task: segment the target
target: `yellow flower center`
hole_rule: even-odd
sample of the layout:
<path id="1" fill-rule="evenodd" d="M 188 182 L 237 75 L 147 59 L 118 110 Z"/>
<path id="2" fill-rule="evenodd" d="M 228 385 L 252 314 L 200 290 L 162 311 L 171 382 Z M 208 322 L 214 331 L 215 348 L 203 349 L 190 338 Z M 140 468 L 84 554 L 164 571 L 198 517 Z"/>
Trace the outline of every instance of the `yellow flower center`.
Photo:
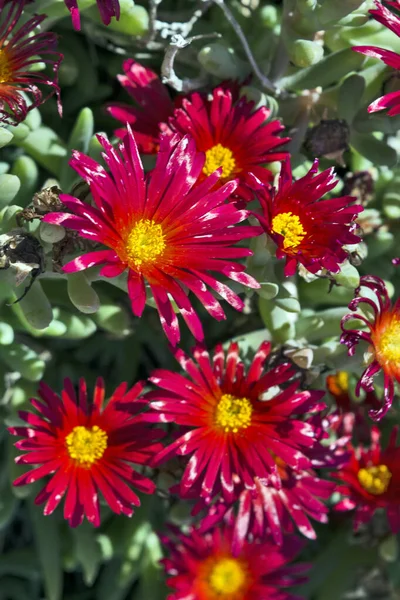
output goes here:
<path id="1" fill-rule="evenodd" d="M 133 263 L 138 270 L 154 263 L 157 259 L 164 251 L 166 247 L 165 237 L 161 225 L 156 223 L 152 220 L 146 219 L 142 219 L 137 222 L 129 234 L 126 241 L 125 248 L 129 261 Z"/>
<path id="2" fill-rule="evenodd" d="M 339 371 L 334 375 L 328 376 L 327 381 L 328 389 L 334 396 L 338 396 L 342 394 L 347 394 L 349 387 L 349 376 L 348 372 L 344 371 Z"/>
<path id="3" fill-rule="evenodd" d="M 223 429 L 227 433 L 231 432 L 236 433 L 241 429 L 245 429 L 251 424 L 251 420 L 253 409 L 251 402 L 246 398 L 237 398 L 229 394 L 224 394 L 221 398 L 216 408 L 215 421 L 216 425 Z"/>
<path id="4" fill-rule="evenodd" d="M 301 242 L 307 233 L 303 227 L 298 215 L 295 215 L 291 212 L 287 212 L 283 213 L 280 213 L 273 218 L 272 223 L 272 231 L 283 236 L 284 240 L 283 244 L 284 248 L 296 248 Z"/>
<path id="5" fill-rule="evenodd" d="M 218 168 L 222 167 L 222 178 L 226 179 L 232 174 L 235 169 L 236 163 L 232 151 L 228 148 L 225 147 L 220 144 L 218 144 L 206 151 L 206 160 L 203 169 L 203 173 L 208 176 L 215 172 Z"/>
<path id="6" fill-rule="evenodd" d="M 371 494 L 376 495 L 381 495 L 387 491 L 392 475 L 387 466 L 385 464 L 360 469 L 358 473 L 358 478 L 359 482 L 364 489 Z"/>
<path id="7" fill-rule="evenodd" d="M 0 84 L 10 82 L 12 79 L 13 71 L 10 65 L 10 61 L 6 51 L 4 48 L 0 50 Z"/>
<path id="8" fill-rule="evenodd" d="M 391 363 L 400 367 L 400 319 L 395 316 L 384 329 L 382 333 L 377 336 L 376 347 L 377 357 L 380 362 Z"/>
<path id="9" fill-rule="evenodd" d="M 69 456 L 77 462 L 81 467 L 90 468 L 96 461 L 102 457 L 107 447 L 108 437 L 105 431 L 96 426 L 89 429 L 83 426 L 76 426 L 69 435 L 65 439 Z"/>
<path id="10" fill-rule="evenodd" d="M 231 558 L 222 558 L 211 569 L 208 582 L 211 589 L 218 597 L 227 598 L 230 600 L 232 594 L 236 594 L 243 588 L 246 583 L 247 577 L 247 571 L 244 565 L 238 560 Z"/>

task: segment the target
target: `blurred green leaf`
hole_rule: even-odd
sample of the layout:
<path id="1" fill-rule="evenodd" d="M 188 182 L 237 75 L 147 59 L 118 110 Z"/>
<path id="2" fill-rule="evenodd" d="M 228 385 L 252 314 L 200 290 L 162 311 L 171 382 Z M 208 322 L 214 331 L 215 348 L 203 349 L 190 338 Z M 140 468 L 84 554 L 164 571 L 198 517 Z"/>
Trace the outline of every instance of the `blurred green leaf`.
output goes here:
<path id="1" fill-rule="evenodd" d="M 38 555 L 44 578 L 44 583 L 47 600 L 62 600 L 63 576 L 61 560 L 61 552 L 58 522 L 54 515 L 45 517 L 43 514 L 43 507 L 36 506 L 32 503 L 29 503 L 29 509 L 30 518 L 33 528 Z"/>

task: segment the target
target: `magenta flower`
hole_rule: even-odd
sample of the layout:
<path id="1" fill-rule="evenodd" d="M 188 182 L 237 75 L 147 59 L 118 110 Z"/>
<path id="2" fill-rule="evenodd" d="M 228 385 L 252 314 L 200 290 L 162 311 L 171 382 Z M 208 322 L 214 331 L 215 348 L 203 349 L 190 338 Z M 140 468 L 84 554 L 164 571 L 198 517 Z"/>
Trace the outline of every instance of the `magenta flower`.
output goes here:
<path id="1" fill-rule="evenodd" d="M 97 4 L 102 20 L 105 25 L 109 25 L 111 21 L 111 18 L 115 16 L 118 21 L 120 17 L 120 7 L 119 0 L 97 0 Z M 70 12 L 71 13 L 72 23 L 75 30 L 80 30 L 81 25 L 80 20 L 80 14 L 78 4 L 78 0 L 64 0 L 65 4 Z"/>
<path id="2" fill-rule="evenodd" d="M 378 421 L 385 415 L 392 405 L 394 394 L 394 381 L 400 382 L 400 297 L 392 306 L 385 283 L 379 277 L 368 275 L 361 277 L 359 287 L 356 291 L 356 297 L 349 303 L 349 309 L 354 312 L 343 317 L 341 342 L 348 347 L 349 355 L 354 355 L 357 346 L 362 340 L 368 344 L 367 350 L 370 356 L 369 364 L 364 371 L 356 387 L 356 394 L 359 395 L 362 388 L 368 393 L 374 390 L 373 380 L 376 375 L 382 370 L 384 381 L 384 392 L 383 405 L 376 409 L 376 401 L 374 407 L 369 412 L 370 417 Z M 358 319 L 367 326 L 367 330 L 355 329 L 349 329 L 345 326 L 348 321 Z M 361 303 L 373 310 L 373 317 L 368 317 L 357 311 Z M 362 296 L 360 290 L 364 287 L 376 297 L 372 300 L 370 295 Z"/>
<path id="3" fill-rule="evenodd" d="M 400 71 L 400 55 L 393 51 L 373 46 L 355 46 L 352 49 L 365 55 L 382 60 L 386 65 Z M 377 9 L 368 11 L 375 19 L 400 37 L 400 17 L 394 12 L 385 7 L 386 6 L 377 0 L 375 2 Z M 371 113 L 389 108 L 388 113 L 391 117 L 400 113 L 400 89 L 386 94 L 382 96 L 370 104 L 367 111 Z M 395 0 L 391 1 L 386 1 L 387 5 L 397 10 L 400 10 L 400 0 Z"/>
<path id="4" fill-rule="evenodd" d="M 51 95 L 56 94 L 58 99 L 58 109 L 61 116 L 62 110 L 59 96 L 60 92 L 57 80 L 58 71 L 63 55 L 57 52 L 57 36 L 50 32 L 34 33 L 35 29 L 43 22 L 47 15 L 36 15 L 29 19 L 16 31 L 17 24 L 21 16 L 24 4 L 24 0 L 15 0 L 6 6 L 4 2 L 0 3 L 0 13 L 2 20 L 0 27 L 0 121 L 14 125 L 18 124 L 25 119 L 29 111 L 35 108 L 47 100 Z M 49 77 L 44 71 L 32 71 L 31 66 L 43 62 L 53 70 L 53 78 Z M 42 90 L 42 86 L 50 88 L 49 92 L 44 98 Z M 29 106 L 22 93 L 27 94 L 31 100 Z"/>
<path id="5" fill-rule="evenodd" d="M 174 590 L 167 596 L 168 600 L 302 600 L 284 588 L 303 583 L 306 579 L 303 574 L 310 566 L 305 564 L 287 565 L 301 551 L 303 543 L 293 536 L 286 536 L 282 547 L 277 547 L 271 541 L 244 539 L 237 548 L 233 549 L 234 522 L 230 519 L 206 534 L 192 527 L 186 535 L 182 533 L 175 527 L 170 527 L 170 534 L 161 537 L 169 556 L 162 561 L 168 576 L 167 585 Z"/>
<path id="6" fill-rule="evenodd" d="M 160 388 L 147 394 L 153 414 L 145 414 L 152 422 L 178 424 L 179 430 L 176 439 L 155 457 L 156 465 L 174 456 L 188 456 L 188 462 L 179 485 L 180 496 L 202 498 L 208 503 L 212 498 L 221 494 L 227 503 L 233 503 L 242 489 L 254 487 L 254 478 L 261 478 L 281 490 L 282 484 L 279 466 L 282 462 L 296 471 L 311 469 L 310 452 L 320 448 L 318 427 L 304 419 L 304 414 L 318 412 L 326 406 L 320 402 L 323 391 L 298 391 L 299 383 L 292 380 L 294 372 L 289 363 L 282 363 L 268 370 L 264 364 L 270 352 L 270 343 L 262 343 L 247 371 L 239 357 L 239 346 L 232 342 L 226 354 L 221 346 L 217 346 L 212 358 L 204 348 L 197 347 L 193 352 L 196 362 L 179 350 L 174 354 L 188 377 L 165 370 L 156 370 L 149 380 Z M 273 392 L 274 396 L 267 401 L 262 399 Z"/>
<path id="7" fill-rule="evenodd" d="M 95 265 L 103 265 L 100 274 L 106 277 L 114 277 L 128 270 L 128 290 L 133 312 L 138 318 L 142 315 L 146 301 L 146 282 L 155 300 L 163 329 L 172 345 L 176 345 L 180 339 L 179 324 L 171 300 L 174 300 L 189 328 L 198 341 L 204 337 L 202 324 L 187 295 L 187 290 L 193 292 L 211 315 L 218 320 L 224 319 L 225 315 L 219 301 L 207 288 L 214 290 L 237 310 L 243 310 L 244 302 L 226 285 L 209 272 L 218 273 L 232 280 L 253 288 L 259 287 L 258 282 L 244 272 L 245 266 L 232 260 L 252 255 L 250 249 L 233 246 L 236 242 L 259 235 L 262 229 L 253 226 L 233 227 L 248 217 L 248 211 L 239 209 L 226 201 L 237 187 L 237 181 L 231 181 L 216 190 L 215 185 L 221 175 L 217 171 L 200 184 L 196 185 L 204 164 L 204 154 L 196 151 L 194 141 L 187 136 L 179 140 L 177 136 L 162 138 L 155 168 L 146 179 L 134 136 L 130 130 L 117 152 L 105 137 L 98 137 L 105 151 L 103 155 L 111 173 L 89 157 L 75 150 L 70 165 L 88 182 L 96 207 L 91 206 L 69 195 L 60 195 L 62 202 L 73 214 L 65 212 L 51 213 L 43 217 L 46 222 L 57 224 L 79 231 L 80 235 L 107 247 L 73 259 L 63 267 L 69 273 L 83 270 Z"/>
<path id="8" fill-rule="evenodd" d="M 256 192 L 263 208 L 263 214 L 257 216 L 265 231 L 277 245 L 276 257 L 280 259 L 286 259 L 285 276 L 293 276 L 299 263 L 314 274 L 323 268 L 337 274 L 340 270 L 340 264 L 349 256 L 343 246 L 347 244 L 356 244 L 362 240 L 354 234 L 357 225 L 355 221 L 358 214 L 363 211 L 363 207 L 354 204 L 355 198 L 349 196 L 320 200 L 323 196 L 334 188 L 338 184 L 333 167 L 318 174 L 318 160 L 315 160 L 308 174 L 294 182 L 290 162 L 288 159 L 282 165 L 278 188 L 274 191 L 264 187 Z"/>

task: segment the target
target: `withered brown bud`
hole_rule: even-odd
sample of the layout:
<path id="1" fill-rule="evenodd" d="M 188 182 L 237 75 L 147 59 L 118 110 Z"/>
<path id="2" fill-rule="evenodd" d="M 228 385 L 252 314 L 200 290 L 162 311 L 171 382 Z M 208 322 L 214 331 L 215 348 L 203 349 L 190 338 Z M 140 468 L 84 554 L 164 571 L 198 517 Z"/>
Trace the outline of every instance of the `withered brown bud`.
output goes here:
<path id="1" fill-rule="evenodd" d="M 346 121 L 342 119 L 332 119 L 328 120 L 323 120 L 317 125 L 307 130 L 306 136 L 303 147 L 307 154 L 311 159 L 315 158 L 324 157 L 336 160 L 340 165 L 344 165 L 343 154 L 349 147 L 350 128 Z"/>
<path id="2" fill-rule="evenodd" d="M 343 191 L 343 195 L 348 195 L 355 196 L 357 199 L 359 204 L 365 206 L 372 200 L 374 192 L 374 182 L 371 173 L 368 171 L 359 171 L 352 174 L 347 174 L 344 181 Z"/>

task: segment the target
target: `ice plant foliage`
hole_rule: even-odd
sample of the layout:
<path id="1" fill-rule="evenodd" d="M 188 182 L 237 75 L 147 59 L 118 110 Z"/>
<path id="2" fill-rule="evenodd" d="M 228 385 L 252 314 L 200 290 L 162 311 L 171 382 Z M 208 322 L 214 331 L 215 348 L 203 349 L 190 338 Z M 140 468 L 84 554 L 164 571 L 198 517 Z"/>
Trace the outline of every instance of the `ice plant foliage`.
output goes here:
<path id="1" fill-rule="evenodd" d="M 253 197 L 254 178 L 267 185 L 273 177 L 271 171 L 265 167 L 265 163 L 284 160 L 288 155 L 283 146 L 290 139 L 277 136 L 284 128 L 278 119 L 267 122 L 271 112 L 265 106 L 254 110 L 254 103 L 243 97 L 234 102 L 232 90 L 220 86 L 214 89 L 210 98 L 195 92 L 191 96 L 182 99 L 182 106 L 176 109 L 169 121 L 170 128 L 182 135 L 189 134 L 194 138 L 198 150 L 205 152 L 206 158 L 202 174 L 203 178 L 211 174 L 215 169 L 222 168 L 221 183 L 237 177 L 240 182 L 235 194 L 247 201 Z"/>
<path id="2" fill-rule="evenodd" d="M 282 547 L 275 546 L 271 541 L 243 540 L 237 549 L 233 551 L 234 522 L 230 519 L 206 534 L 192 528 L 186 536 L 171 526 L 171 534 L 162 536 L 162 540 L 168 551 L 168 558 L 162 561 L 168 576 L 167 583 L 174 591 L 167 596 L 167 600 L 263 600 L 267 598 L 273 600 L 298 600 L 298 596 L 294 596 L 286 588 L 304 581 L 304 573 L 309 566 L 303 564 L 287 565 L 298 554 L 302 547 L 302 542 L 296 538 L 287 536 Z"/>
<path id="3" fill-rule="evenodd" d="M 171 99 L 167 89 L 154 71 L 132 59 L 128 59 L 123 62 L 124 75 L 118 75 L 118 80 L 129 95 L 133 98 L 135 105 L 131 105 L 124 103 L 113 103 L 107 106 L 107 110 L 113 117 L 126 125 L 127 122 L 133 130 L 140 152 L 146 154 L 155 154 L 158 150 L 160 133 L 164 132 L 169 129 L 166 124 L 174 109 L 174 104 Z M 121 138 L 125 137 L 127 131 L 125 127 L 115 131 L 116 135 Z"/>
<path id="4" fill-rule="evenodd" d="M 23 12 L 24 0 L 15 0 L 7 5 L 2 0 L 0 3 L 0 15 L 1 19 L 0 32 L 0 121 L 14 125 L 18 124 L 25 119 L 29 111 L 38 106 L 54 94 L 57 94 L 59 111 L 61 115 L 60 91 L 57 80 L 58 70 L 63 56 L 56 51 L 57 47 L 57 36 L 50 32 L 35 33 L 36 28 L 42 23 L 47 15 L 35 15 L 17 29 L 18 23 Z M 54 72 L 52 77 L 41 71 L 32 71 L 32 65 L 43 63 Z M 49 88 L 48 94 L 43 96 L 42 87 Z M 23 94 L 27 94 L 31 100 L 29 104 Z"/>
<path id="5" fill-rule="evenodd" d="M 148 416 L 154 422 L 173 423 L 179 426 L 179 436 L 156 457 L 156 462 L 160 463 L 176 455 L 187 456 L 188 462 L 179 486 L 181 497 L 201 497 L 207 502 L 220 493 L 228 503 L 236 500 L 239 484 L 239 493 L 245 486 L 253 488 L 255 477 L 263 478 L 277 488 L 281 487 L 281 475 L 278 467 L 281 461 L 293 469 L 309 469 L 312 465 L 308 453 L 320 444 L 316 441 L 317 429 L 304 420 L 304 414 L 321 410 L 325 405 L 319 401 L 324 393 L 316 391 L 298 391 L 298 381 L 292 381 L 294 372 L 289 363 L 283 363 L 268 370 L 263 366 L 270 352 L 270 343 L 262 343 L 247 371 L 239 356 L 239 346 L 233 342 L 226 353 L 221 346 L 217 346 L 212 357 L 205 349 L 198 347 L 194 350 L 195 361 L 180 351 L 176 351 L 176 357 L 189 378 L 166 370 L 156 370 L 149 380 L 160 388 L 147 394 L 153 414 Z M 274 397 L 265 401 L 265 395 L 272 392 L 271 387 L 275 392 Z M 298 419 L 299 414 L 303 415 L 303 422 Z"/>
<path id="6" fill-rule="evenodd" d="M 382 370 L 384 378 L 384 403 L 379 409 L 371 410 L 369 414 L 375 420 L 381 419 L 391 407 L 394 395 L 394 381 L 400 382 L 400 302 L 399 298 L 392 306 L 385 283 L 378 277 L 369 275 L 361 277 L 360 286 L 356 291 L 356 297 L 349 303 L 349 309 L 354 312 L 345 316 L 342 320 L 342 331 L 341 342 L 348 347 L 349 354 L 353 355 L 359 342 L 364 341 L 368 344 L 369 363 L 362 375 L 356 387 L 356 394 L 360 393 L 361 388 L 368 392 L 374 391 L 373 379 Z M 368 329 L 347 328 L 346 323 L 355 319 L 360 320 Z M 370 314 L 360 312 L 360 304 L 371 310 Z M 363 287 L 370 292 L 367 297 L 362 295 Z M 371 292 L 374 299 L 371 299 Z"/>
<path id="7" fill-rule="evenodd" d="M 371 432 L 371 446 L 367 448 L 361 447 L 353 448 L 350 460 L 343 468 L 331 474 L 341 482 L 335 489 L 345 497 L 334 507 L 339 511 L 355 510 L 354 519 L 354 528 L 358 529 L 361 524 L 369 521 L 377 509 L 385 509 L 391 529 L 396 533 L 400 531 L 400 474 L 399 469 L 400 449 L 396 444 L 398 427 L 393 428 L 387 448 L 383 450 L 380 444 L 380 431 L 374 426 Z"/>
<path id="8" fill-rule="evenodd" d="M 120 15 L 120 7 L 119 0 L 97 0 L 97 4 L 102 20 L 105 25 L 109 25 L 113 16 L 119 19 Z M 78 0 L 64 0 L 67 7 L 71 14 L 72 22 L 74 29 L 79 30 L 81 26 L 80 17 L 80 13 L 79 9 Z"/>
<path id="9" fill-rule="evenodd" d="M 233 243 L 260 234 L 260 228 L 251 226 L 233 227 L 247 218 L 248 212 L 225 202 L 237 187 L 237 182 L 231 181 L 216 190 L 215 185 L 221 174 L 216 172 L 196 186 L 204 165 L 204 154 L 196 151 L 194 142 L 187 136 L 179 140 L 177 136 L 162 138 L 155 168 L 146 179 L 133 133 L 129 132 L 117 152 L 105 137 L 99 136 L 110 173 L 91 158 L 79 152 L 74 152 L 70 165 L 89 183 L 96 207 L 92 207 L 71 196 L 63 194 L 59 197 L 72 213 L 53 213 L 45 216 L 44 221 L 65 226 L 79 231 L 81 236 L 105 245 L 109 249 L 96 251 L 76 258 L 63 267 L 66 272 L 76 272 L 98 264 L 104 265 L 100 273 L 107 277 L 115 277 L 128 269 L 128 290 L 134 315 L 141 316 L 145 307 L 147 283 L 156 303 L 163 328 L 170 342 L 175 346 L 180 340 L 179 322 L 170 300 L 174 300 L 188 326 L 197 340 L 203 340 L 203 327 L 186 294 L 185 288 L 194 293 L 213 317 L 219 320 L 226 318 L 221 305 L 207 288 L 211 288 L 236 309 L 242 310 L 244 303 L 229 287 L 209 273 L 213 271 L 249 287 L 256 288 L 260 285 L 251 277 L 244 273 L 245 267 L 232 260 L 252 255 L 250 249 L 234 247 Z"/>
<path id="10" fill-rule="evenodd" d="M 377 21 L 382 24 L 400 37 L 400 16 L 385 6 L 386 5 L 398 11 L 400 10 L 400 0 L 387 1 L 383 3 L 378 0 L 375 0 L 376 9 L 368 11 Z M 398 71 L 400 70 L 400 55 L 394 51 L 373 46 L 356 46 L 351 49 L 367 56 L 380 59 L 387 65 Z M 371 113 L 382 110 L 387 109 L 390 116 L 400 114 L 400 90 L 396 90 L 388 93 L 380 97 L 369 105 L 368 110 Z"/>
<path id="11" fill-rule="evenodd" d="M 286 259 L 285 275 L 290 276 L 294 274 L 299 263 L 314 274 L 323 269 L 335 273 L 339 272 L 341 263 L 347 258 L 348 254 L 343 245 L 360 243 L 360 238 L 354 234 L 356 227 L 355 218 L 364 209 L 359 205 L 354 205 L 355 198 L 348 196 L 319 200 L 336 186 L 338 181 L 332 168 L 318 174 L 318 160 L 315 160 L 313 166 L 305 176 L 294 182 L 290 163 L 288 159 L 282 165 L 278 188 L 272 191 L 266 188 L 257 191 L 257 195 L 261 202 L 263 211 L 259 219 L 266 232 L 277 245 L 276 257 L 282 259 Z"/>
<path id="12" fill-rule="evenodd" d="M 70 380 L 66 380 L 60 397 L 44 383 L 40 383 L 39 394 L 41 400 L 31 399 L 31 403 L 38 413 L 20 411 L 19 415 L 28 425 L 8 428 L 12 434 L 23 438 L 14 445 L 25 453 L 16 459 L 17 464 L 37 465 L 14 481 L 14 485 L 19 486 L 32 483 L 44 477 L 52 475 L 43 489 L 36 497 L 36 504 L 45 503 L 44 514 L 49 515 L 54 511 L 65 495 L 64 517 L 72 527 L 80 525 L 85 517 L 95 526 L 100 526 L 99 492 L 103 495 L 110 508 L 117 514 L 133 515 L 133 506 L 140 506 L 139 496 L 130 488 L 149 494 L 154 492 L 155 484 L 132 467 L 130 463 L 144 466 L 161 447 L 159 440 L 164 433 L 147 427 L 140 418 L 145 404 L 139 397 L 143 387 L 140 382 L 128 390 L 126 384 L 120 384 L 104 407 L 105 391 L 103 380 L 97 380 L 93 396 L 93 403 L 89 401 L 85 381 L 81 379 L 78 396 Z"/>

